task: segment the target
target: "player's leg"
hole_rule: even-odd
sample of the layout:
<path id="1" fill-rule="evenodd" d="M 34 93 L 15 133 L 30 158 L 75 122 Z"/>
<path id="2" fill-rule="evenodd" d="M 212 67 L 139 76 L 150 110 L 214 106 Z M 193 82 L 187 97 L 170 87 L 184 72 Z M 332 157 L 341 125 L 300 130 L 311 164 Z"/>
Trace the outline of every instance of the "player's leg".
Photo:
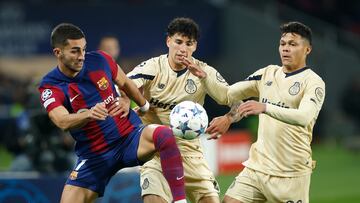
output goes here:
<path id="1" fill-rule="evenodd" d="M 98 196 L 99 195 L 95 192 L 88 189 L 76 186 L 70 185 L 65 185 L 62 194 L 60 203 L 73 203 L 75 202 L 78 203 L 93 203 Z"/>
<path id="2" fill-rule="evenodd" d="M 173 198 L 172 197 L 171 191 L 167 182 L 161 170 L 161 167 L 160 160 L 159 156 L 155 156 L 154 158 L 143 165 L 140 170 L 141 193 L 142 194 L 143 202 L 146 203 L 151 203 L 155 202 L 164 203 L 170 203 Z"/>
<path id="3" fill-rule="evenodd" d="M 280 202 L 309 203 L 309 198 L 310 180 L 311 176 L 309 173 L 308 175 L 293 177 L 277 177 L 271 176 L 267 181 L 263 183 L 264 187 L 264 193 L 267 198 L 269 202 Z"/>
<path id="4" fill-rule="evenodd" d="M 176 143 L 175 138 L 172 133 L 171 129 L 167 127 L 158 125 L 149 125 L 143 129 L 140 139 L 137 153 L 139 160 L 146 161 L 152 158 L 155 152 L 159 152 L 161 161 L 161 165 L 164 176 L 168 183 L 170 187 L 173 198 L 175 202 L 178 200 L 185 200 L 184 178 L 184 174 L 182 162 L 181 155 Z"/>
<path id="5" fill-rule="evenodd" d="M 261 181 L 260 179 L 254 170 L 249 169 L 245 167 L 241 173 L 236 177 L 234 181 L 229 187 L 226 193 L 222 202 L 223 203 L 262 203 L 266 202 L 266 198 L 261 190 L 260 191 L 261 185 Z"/>
<path id="6" fill-rule="evenodd" d="M 217 197 L 211 196 L 207 196 L 209 197 L 204 197 L 199 200 L 199 203 L 220 203 L 219 198 Z"/>

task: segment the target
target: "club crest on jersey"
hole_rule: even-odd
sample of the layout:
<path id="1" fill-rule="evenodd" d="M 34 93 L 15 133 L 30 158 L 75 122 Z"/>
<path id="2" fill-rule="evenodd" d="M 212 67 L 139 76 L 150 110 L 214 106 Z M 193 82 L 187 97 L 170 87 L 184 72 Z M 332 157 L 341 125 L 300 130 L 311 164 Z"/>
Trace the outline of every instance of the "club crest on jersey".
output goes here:
<path id="1" fill-rule="evenodd" d="M 78 173 L 77 171 L 72 171 L 69 177 L 70 180 L 74 180 L 77 179 Z"/>
<path id="2" fill-rule="evenodd" d="M 97 82 L 98 86 L 100 90 L 106 90 L 108 88 L 109 84 L 109 82 L 105 79 L 107 78 L 103 77 L 98 81 Z"/>
<path id="3" fill-rule="evenodd" d="M 193 94 L 197 91 L 197 87 L 195 83 L 192 79 L 187 79 L 187 81 L 185 85 L 185 91 L 189 94 Z"/>
<path id="4" fill-rule="evenodd" d="M 300 91 L 300 83 L 299 82 L 295 82 L 289 89 L 289 94 L 291 95 L 295 95 L 299 93 Z"/>

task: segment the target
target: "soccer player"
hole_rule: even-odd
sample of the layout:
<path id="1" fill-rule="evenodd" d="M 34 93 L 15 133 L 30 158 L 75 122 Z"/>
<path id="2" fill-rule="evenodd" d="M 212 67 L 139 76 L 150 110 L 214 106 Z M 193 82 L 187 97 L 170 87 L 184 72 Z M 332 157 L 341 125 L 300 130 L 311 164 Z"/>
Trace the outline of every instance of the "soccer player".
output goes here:
<path id="1" fill-rule="evenodd" d="M 120 45 L 119 41 L 117 37 L 112 35 L 104 35 L 100 40 L 98 49 L 103 51 L 110 55 L 115 61 L 117 61 L 121 51 Z"/>
<path id="2" fill-rule="evenodd" d="M 196 49 L 199 36 L 199 27 L 191 18 L 175 18 L 168 24 L 166 43 L 168 47 L 168 53 L 148 60 L 135 67 L 134 70 L 127 74 L 143 92 L 146 99 L 150 101 L 151 108 L 145 115 L 141 117 L 144 123 L 155 123 L 169 125 L 169 116 L 172 109 L 177 104 L 183 101 L 188 100 L 203 104 L 206 94 L 208 94 L 213 97 L 217 92 L 205 90 L 197 77 L 191 74 L 186 68 L 187 64 L 200 67 L 209 75 L 209 79 L 213 81 L 217 85 L 226 87 L 228 85 L 221 75 L 213 68 L 205 63 L 194 58 L 192 56 Z M 212 203 L 220 202 L 219 197 L 219 187 L 212 172 L 205 161 L 199 138 L 192 140 L 185 140 L 177 137 L 177 143 L 180 149 L 184 165 L 186 196 L 191 202 Z M 141 167 L 141 184 L 144 203 L 163 202 L 170 202 L 171 198 L 169 187 L 164 178 L 161 170 L 159 156 L 155 156 L 153 159 Z M 210 138 L 216 139 L 218 135 L 215 131 Z M 220 119 L 230 120 L 231 116 L 225 116 Z"/>
<path id="3" fill-rule="evenodd" d="M 168 127 L 157 125 L 143 126 L 140 119 L 135 112 L 129 109 L 129 103 L 119 97 L 115 90 L 114 83 L 140 106 L 140 111 L 145 112 L 149 109 L 149 104 L 136 87 L 109 55 L 101 51 L 85 52 L 86 46 L 85 34 L 76 26 L 65 22 L 55 27 L 51 34 L 51 44 L 53 48 L 53 52 L 57 59 L 58 65 L 42 79 L 39 89 L 41 96 L 41 102 L 47 111 L 50 118 L 61 130 L 69 130 L 76 142 L 75 151 L 79 158 L 64 187 L 61 199 L 63 203 L 86 202 L 94 202 L 96 198 L 102 196 L 106 185 L 114 174 L 120 169 L 143 164 L 153 156 L 156 151 L 160 154 L 161 166 L 166 180 L 170 187 L 174 202 L 186 202 L 185 197 L 182 160 L 172 132 Z"/>
<path id="4" fill-rule="evenodd" d="M 251 147 L 248 161 L 244 162 L 245 167 L 228 189 L 224 198 L 223 203 L 245 203 L 262 202 L 305 203 L 309 202 L 309 193 L 311 173 L 315 166 L 310 145 L 312 138 L 312 131 L 325 97 L 325 83 L 319 76 L 306 65 L 306 59 L 312 48 L 312 35 L 310 27 L 298 22 L 290 22 L 280 26 L 281 34 L 279 49 L 282 66 L 270 65 L 255 72 L 244 81 L 238 82 L 228 87 L 220 86 L 210 80 L 205 72 L 195 67 L 189 67 L 192 73 L 202 78 L 202 84 L 207 88 L 224 89 L 217 95 L 219 100 L 229 103 L 253 97 L 258 97 L 259 101 L 250 100 L 240 105 L 237 116 L 259 115 L 258 139 Z M 218 131 L 228 130 L 218 125 L 216 118 L 209 128 L 210 133 L 214 128 Z"/>

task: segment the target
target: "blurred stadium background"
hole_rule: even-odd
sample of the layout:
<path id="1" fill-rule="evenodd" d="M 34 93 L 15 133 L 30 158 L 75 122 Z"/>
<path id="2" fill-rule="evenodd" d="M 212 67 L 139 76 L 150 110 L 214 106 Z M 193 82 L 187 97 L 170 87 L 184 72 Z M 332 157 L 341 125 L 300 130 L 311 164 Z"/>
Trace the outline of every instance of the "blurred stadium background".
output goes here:
<path id="1" fill-rule="evenodd" d="M 66 132 L 61 132 L 52 125 L 38 100 L 37 84 L 40 78 L 57 63 L 51 53 L 49 38 L 51 29 L 60 22 L 70 22 L 80 26 L 87 36 L 88 50 L 95 50 L 101 36 L 110 34 L 117 36 L 121 43 L 121 54 L 118 62 L 127 72 L 147 58 L 166 53 L 165 38 L 165 29 L 169 21 L 174 17 L 185 16 L 195 19 L 200 25 L 202 32 L 195 57 L 206 62 L 217 69 L 230 84 L 243 79 L 257 69 L 269 64 L 280 64 L 278 54 L 279 26 L 282 22 L 297 20 L 309 25 L 314 33 L 313 51 L 307 64 L 325 80 L 327 87 L 326 100 L 317 122 L 313 135 L 313 155 L 317 162 L 317 168 L 313 171 L 310 199 L 312 203 L 360 203 L 360 89 L 360 1 L 352 0 L 343 1 L 337 0 L 150 0 L 17 0 L 6 1 L 0 0 L 0 202 L 57 202 L 66 176 L 71 168 L 75 158 L 72 152 L 73 140 Z M 233 125 L 232 131 L 217 142 L 204 141 L 205 148 L 212 168 L 216 171 L 223 194 L 241 168 L 240 161 L 246 158 L 248 147 L 251 141 L 256 139 L 257 117 L 252 117 Z M 98 202 L 140 202 L 138 176 L 135 169 L 125 175 L 121 173 L 114 178 L 107 190 L 107 195 Z M 227 107 L 218 107 L 211 99 L 207 99 L 205 107 L 208 111 L 210 118 L 227 112 Z"/>

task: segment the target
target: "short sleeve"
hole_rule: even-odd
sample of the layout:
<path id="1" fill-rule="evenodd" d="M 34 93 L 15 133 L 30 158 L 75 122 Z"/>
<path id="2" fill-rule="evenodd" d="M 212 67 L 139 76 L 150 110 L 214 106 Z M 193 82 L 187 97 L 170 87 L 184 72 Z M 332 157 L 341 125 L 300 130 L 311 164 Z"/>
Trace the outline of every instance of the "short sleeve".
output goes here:
<path id="1" fill-rule="evenodd" d="M 152 81 L 155 77 L 157 72 L 156 69 L 155 64 L 152 59 L 143 62 L 137 66 L 130 72 L 127 75 L 136 85 L 139 88 L 143 86 L 145 86 Z"/>
<path id="2" fill-rule="evenodd" d="M 40 86 L 38 89 L 40 93 L 40 101 L 43 106 L 46 110 L 48 112 L 57 107 L 63 105 L 64 100 L 65 96 L 62 90 L 59 88 L 55 86 L 49 85 L 42 85 L 44 86 Z"/>

